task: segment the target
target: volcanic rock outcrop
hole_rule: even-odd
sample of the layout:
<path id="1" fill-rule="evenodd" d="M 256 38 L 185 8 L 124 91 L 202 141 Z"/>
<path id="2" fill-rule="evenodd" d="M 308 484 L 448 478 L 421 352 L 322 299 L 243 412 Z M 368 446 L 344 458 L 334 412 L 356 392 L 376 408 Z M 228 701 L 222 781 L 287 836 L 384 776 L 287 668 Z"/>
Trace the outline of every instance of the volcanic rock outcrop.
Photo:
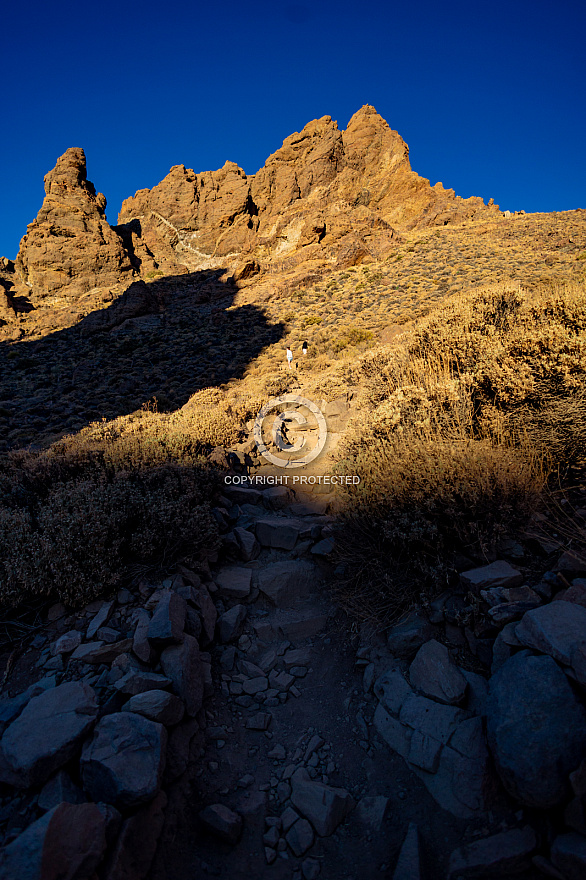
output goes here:
<path id="1" fill-rule="evenodd" d="M 119 223 L 140 222 L 144 240 L 158 261 L 169 259 L 171 248 L 181 262 L 193 269 L 221 265 L 233 267 L 237 279 L 252 275 L 261 270 L 287 273 L 303 263 L 306 268 L 328 265 L 340 267 L 382 257 L 400 241 L 400 231 L 416 227 L 461 222 L 480 214 L 489 214 L 499 209 L 485 206 L 481 198 L 461 199 L 438 183 L 434 186 L 411 170 L 406 143 L 371 106 L 365 106 L 354 115 L 343 132 L 328 115 L 307 124 L 300 133 L 291 134 L 255 175 L 248 176 L 234 163 L 228 161 L 220 171 L 197 174 L 181 165 L 174 166 L 165 179 L 151 190 L 141 190 L 123 203 Z"/>
<path id="2" fill-rule="evenodd" d="M 23 239 L 16 262 L 16 279 L 33 304 L 68 304 L 96 289 L 128 284 L 133 276 L 158 270 L 167 275 L 217 268 L 227 269 L 240 285 L 261 274 L 283 276 L 285 284 L 315 277 L 332 268 L 337 269 L 384 257 L 402 242 L 401 232 L 417 227 L 453 223 L 498 212 L 497 206 L 485 206 L 481 198 L 461 199 L 438 183 L 434 186 L 411 170 L 406 143 L 371 106 L 365 106 L 353 116 L 344 132 L 328 115 L 308 123 L 300 133 L 291 134 L 255 175 L 248 175 L 232 161 L 218 170 L 199 173 L 177 164 L 153 190 L 143 189 L 124 201 L 117 226 L 108 225 L 105 215 L 106 200 L 87 179 L 85 154 L 81 148 L 69 148 L 45 178 L 45 201 Z M 11 305 L 3 301 L 3 320 Z"/>
<path id="3" fill-rule="evenodd" d="M 106 199 L 87 179 L 85 154 L 81 148 L 70 148 L 58 160 L 55 168 L 44 177 L 46 197 L 36 219 L 28 226 L 26 235 L 22 239 L 16 262 L 16 272 L 29 291 L 30 299 L 34 302 L 55 294 L 68 297 L 82 294 L 95 287 L 113 285 L 132 276 L 133 266 L 129 255 L 120 237 L 107 222 L 105 217 Z"/>

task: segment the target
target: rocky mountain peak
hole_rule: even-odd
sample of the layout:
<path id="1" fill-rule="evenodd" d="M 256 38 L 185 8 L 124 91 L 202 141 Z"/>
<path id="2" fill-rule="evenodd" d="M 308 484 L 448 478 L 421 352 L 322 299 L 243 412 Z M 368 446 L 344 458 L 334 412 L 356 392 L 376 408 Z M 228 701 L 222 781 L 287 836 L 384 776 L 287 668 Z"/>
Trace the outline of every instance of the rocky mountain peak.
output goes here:
<path id="1" fill-rule="evenodd" d="M 82 294 L 93 288 L 116 284 L 132 273 L 132 263 L 119 235 L 109 225 L 105 218 L 106 199 L 87 178 L 86 157 L 82 148 L 69 148 L 57 161 L 56 165 L 44 178 L 46 196 L 36 219 L 28 226 L 27 233 L 22 240 L 16 263 L 16 273 L 29 290 L 33 301 L 55 294 L 71 296 Z"/>
<path id="2" fill-rule="evenodd" d="M 69 148 L 45 177 L 45 197 L 41 210 L 23 238 L 16 264 L 17 277 L 27 285 L 33 302 L 53 294 L 79 296 L 94 288 L 112 286 L 135 275 L 161 268 L 167 275 L 212 268 L 227 269 L 239 280 L 260 274 L 284 275 L 286 286 L 337 267 L 384 257 L 401 242 L 401 232 L 417 227 L 458 223 L 499 209 L 485 206 L 480 198 L 462 199 L 440 185 L 434 186 L 411 170 L 408 146 L 371 105 L 365 105 L 353 115 L 344 131 L 330 115 L 315 119 L 287 137 L 256 174 L 249 175 L 233 161 L 226 161 L 220 169 L 198 173 L 182 164 L 174 165 L 164 179 L 152 189 L 142 189 L 123 203 L 117 228 L 109 226 L 105 217 L 106 200 L 87 178 L 86 158 L 82 148 Z"/>

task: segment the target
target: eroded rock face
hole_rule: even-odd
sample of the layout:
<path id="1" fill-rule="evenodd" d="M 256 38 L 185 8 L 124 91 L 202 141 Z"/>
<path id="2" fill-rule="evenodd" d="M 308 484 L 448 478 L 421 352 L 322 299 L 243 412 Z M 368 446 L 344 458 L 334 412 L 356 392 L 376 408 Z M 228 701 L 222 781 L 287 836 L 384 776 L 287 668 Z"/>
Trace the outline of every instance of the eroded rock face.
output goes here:
<path id="1" fill-rule="evenodd" d="M 140 222 L 144 241 L 158 261 L 176 259 L 196 269 L 228 264 L 240 281 L 270 265 L 273 272 L 296 272 L 302 263 L 316 268 L 333 259 L 340 268 L 383 256 L 401 241 L 398 230 L 460 221 L 490 211 L 479 198 L 461 199 L 438 183 L 434 186 L 411 170 L 406 143 L 371 106 L 365 106 L 353 116 L 344 132 L 329 115 L 310 122 L 299 132 L 292 133 L 256 174 L 248 176 L 234 162 L 227 162 L 220 170 L 198 174 L 182 165 L 174 166 L 162 182 L 151 190 L 141 190 L 123 203 L 119 223 Z"/>
<path id="2" fill-rule="evenodd" d="M 69 148 L 58 160 L 54 169 L 45 176 L 45 200 L 36 218 L 30 225 L 22 240 L 16 262 L 17 273 L 30 290 L 31 301 L 40 300 L 50 295 L 69 296 L 80 295 L 96 287 L 112 285 L 131 277 L 133 266 L 120 237 L 109 225 L 105 217 L 106 199 L 87 178 L 85 153 L 82 148 Z"/>

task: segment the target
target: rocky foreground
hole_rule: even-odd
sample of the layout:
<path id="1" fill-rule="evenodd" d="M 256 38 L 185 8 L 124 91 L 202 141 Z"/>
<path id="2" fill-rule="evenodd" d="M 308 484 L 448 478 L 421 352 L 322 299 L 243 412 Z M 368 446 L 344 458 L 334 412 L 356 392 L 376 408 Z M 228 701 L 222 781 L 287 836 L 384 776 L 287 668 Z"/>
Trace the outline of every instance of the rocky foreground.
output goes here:
<path id="1" fill-rule="evenodd" d="M 586 872 L 586 561 L 537 540 L 504 546 L 501 560 L 460 573 L 460 589 L 412 612 L 382 640 L 364 631 L 350 642 L 336 625 L 328 592 L 336 535 L 326 496 L 299 500 L 285 487 L 257 489 L 226 487 L 214 510 L 224 535 L 221 553 L 194 573 L 180 566 L 160 582 L 147 581 L 74 613 L 57 604 L 9 675 L 6 688 L 13 694 L 0 702 L 1 876 L 111 880 L 197 876 L 325 878 L 547 877 L 580 880 Z"/>

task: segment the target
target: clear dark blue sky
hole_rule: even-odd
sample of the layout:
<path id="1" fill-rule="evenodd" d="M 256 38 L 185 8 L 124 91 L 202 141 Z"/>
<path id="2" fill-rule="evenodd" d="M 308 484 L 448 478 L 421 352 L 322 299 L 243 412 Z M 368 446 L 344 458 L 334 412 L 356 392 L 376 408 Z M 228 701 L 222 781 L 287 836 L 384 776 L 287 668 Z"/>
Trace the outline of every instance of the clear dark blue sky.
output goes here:
<path id="1" fill-rule="evenodd" d="M 0 161 L 0 255 L 15 257 L 20 239 L 42 203 L 44 175 L 68 146 L 83 146 L 88 159 L 88 176 L 108 199 L 108 221 L 115 223 L 122 199 L 159 182 L 173 164 L 182 163 L 199 171 L 221 167 L 228 158 L 253 174 L 288 135 L 315 117 L 331 115 L 342 129 L 359 106 L 370 103 L 409 144 L 412 168 L 435 183 L 439 180 L 463 196 L 493 197 L 503 210 L 547 211 L 586 207 L 586 5 L 583 0 L 527 0 L 378 2 L 259 0 L 246 4 L 229 0 L 213 3 L 182 2 L 34 2 L 13 2 L 3 11 Z"/>

